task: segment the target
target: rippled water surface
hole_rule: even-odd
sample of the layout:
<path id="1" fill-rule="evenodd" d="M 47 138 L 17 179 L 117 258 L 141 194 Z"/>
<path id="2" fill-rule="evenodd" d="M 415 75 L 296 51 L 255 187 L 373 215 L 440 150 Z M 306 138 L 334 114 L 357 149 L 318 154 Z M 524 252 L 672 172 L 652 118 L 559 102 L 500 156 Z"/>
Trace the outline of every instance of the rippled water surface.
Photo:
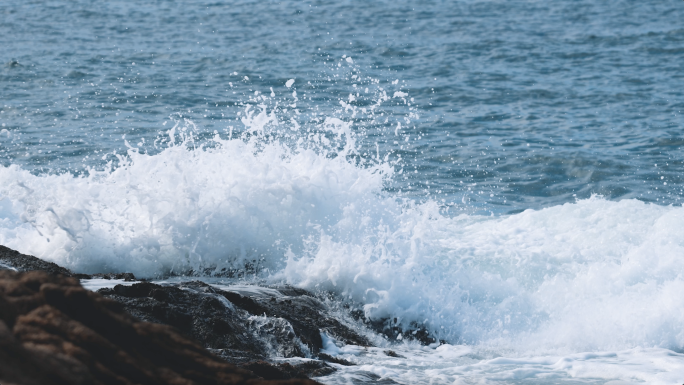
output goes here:
<path id="1" fill-rule="evenodd" d="M 358 363 L 322 380 L 326 383 L 541 384 L 681 384 L 684 380 L 684 170 L 684 2 L 671 0 L 615 1 L 312 1 L 6 1 L 0 2 L 0 243 L 80 272 L 133 272 L 138 277 L 164 279 L 172 275 L 202 272 L 202 278 L 236 270 L 249 282 L 285 283 L 336 295 L 335 306 L 360 308 L 368 318 L 402 328 L 419 325 L 448 344 L 427 347 L 408 342 L 400 334 L 372 335 L 379 348 L 328 345 L 327 351 Z M 406 359 L 385 355 L 389 347 Z"/>
<path id="2" fill-rule="evenodd" d="M 2 165 L 17 164 L 36 173 L 82 170 L 84 165 L 103 165 L 101 153 L 126 150 L 122 136 L 154 153 L 153 142 L 172 113 L 192 119 L 202 134 L 244 129 L 237 116 L 257 93 L 268 96 L 272 87 L 281 119 L 287 122 L 294 115 L 305 127 L 314 114 L 359 120 L 354 128 L 367 133 L 364 145 L 383 154 L 402 155 L 404 173 L 386 186 L 414 197 L 434 196 L 482 212 L 504 213 L 549 206 L 599 194 L 611 199 L 635 198 L 660 204 L 682 203 L 682 117 L 684 81 L 684 11 L 679 1 L 624 1 L 609 3 L 575 1 L 347 2 L 306 2 L 112 1 L 28 2 L 6 1 L 0 4 L 0 38 L 3 67 L 0 71 Z M 408 93 L 408 101 L 394 98 L 381 104 L 372 117 L 342 110 L 339 99 L 361 108 L 374 102 L 362 92 L 369 84 L 383 88 L 391 96 L 397 91 Z M 282 111 L 294 100 L 285 84 L 291 78 L 298 95 L 297 114 Z M 349 95 L 360 91 L 361 96 L 349 103 Z M 398 121 L 402 128 L 394 135 Z"/>

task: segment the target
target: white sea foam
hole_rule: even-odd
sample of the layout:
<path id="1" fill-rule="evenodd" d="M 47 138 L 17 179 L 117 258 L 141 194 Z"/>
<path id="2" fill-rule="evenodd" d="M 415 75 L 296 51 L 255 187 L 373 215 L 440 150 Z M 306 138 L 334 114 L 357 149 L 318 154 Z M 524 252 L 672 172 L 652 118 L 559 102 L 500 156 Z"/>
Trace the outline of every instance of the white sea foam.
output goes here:
<path id="1" fill-rule="evenodd" d="M 85 288 L 89 290 L 96 291 L 105 288 L 112 288 L 118 285 L 130 286 L 140 281 L 126 281 L 122 279 L 106 279 L 96 278 L 94 279 L 85 279 L 81 280 L 81 285 Z"/>
<path id="2" fill-rule="evenodd" d="M 456 384 L 460 385 L 485 384 L 594 384 L 617 385 L 642 384 L 664 385 L 679 384 L 684 374 L 682 363 L 684 356 L 665 349 L 651 348 L 636 348 L 612 352 L 580 353 L 564 355 L 527 356 L 516 358 L 492 358 L 493 352 L 462 345 L 441 345 L 437 349 L 405 344 L 391 348 L 402 357 L 391 357 L 386 354 L 386 348 L 361 348 L 354 346 L 346 346 L 340 349 L 336 356 L 355 362 L 356 366 L 335 366 L 339 370 L 331 376 L 322 379 L 327 384 L 347 384 L 357 380 L 373 378 L 377 380 L 388 379 L 407 384 Z"/>
<path id="3" fill-rule="evenodd" d="M 288 282 L 305 288 L 331 290 L 362 305 L 370 318 L 395 317 L 405 326 L 414 321 L 425 325 L 439 337 L 453 343 L 463 343 L 510 357 L 546 357 L 544 362 L 488 361 L 487 365 L 513 365 L 516 369 L 500 375 L 540 378 L 561 368 L 564 376 L 592 377 L 603 368 L 572 357 L 580 352 L 625 352 L 627 359 L 682 360 L 665 352 L 684 349 L 684 237 L 684 208 L 658 206 L 634 200 L 608 201 L 597 197 L 551 208 L 498 217 L 462 215 L 453 218 L 442 215 L 437 202 L 418 203 L 404 200 L 383 191 L 383 183 L 392 176 L 392 166 L 379 159 L 360 167 L 350 157 L 354 152 L 354 135 L 348 122 L 327 118 L 306 141 L 284 143 L 264 139 L 278 118 L 262 109 L 243 118 L 252 138 L 227 139 L 216 136 L 211 146 L 193 148 L 188 124 L 180 122 L 169 132 L 169 146 L 156 155 L 146 155 L 131 147 L 119 167 L 77 178 L 71 175 L 35 175 L 16 166 L 0 168 L 0 243 L 83 273 L 131 271 L 139 276 L 158 276 L 187 269 L 238 267 L 255 260 L 266 279 Z M 542 372 L 530 373 L 529 365 L 542 367 Z M 642 373 L 657 371 L 656 365 Z M 573 358 L 567 365 L 562 357 Z"/>

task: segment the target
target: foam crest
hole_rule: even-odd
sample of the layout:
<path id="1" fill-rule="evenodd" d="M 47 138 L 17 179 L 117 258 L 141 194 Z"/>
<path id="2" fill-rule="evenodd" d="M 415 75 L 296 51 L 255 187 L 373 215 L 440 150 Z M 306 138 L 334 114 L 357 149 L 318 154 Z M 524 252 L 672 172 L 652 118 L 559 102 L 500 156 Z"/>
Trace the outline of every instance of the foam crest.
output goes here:
<path id="1" fill-rule="evenodd" d="M 36 176 L 15 166 L 0 169 L 3 222 L 0 241 L 4 244 L 82 272 L 109 271 L 129 271 L 141 276 L 155 276 L 209 267 L 217 269 L 243 267 L 246 262 L 256 263 L 261 270 L 276 269 L 282 264 L 284 250 L 300 252 L 304 245 L 302 235 L 310 234 L 313 228 L 325 227 L 340 220 L 342 206 L 365 199 L 382 188 L 383 178 L 391 169 L 385 165 L 363 168 L 347 162 L 344 156 L 334 157 L 315 146 L 293 148 L 280 142 L 266 143 L 257 137 L 226 140 L 216 136 L 209 146 L 195 147 L 191 123 L 180 121 L 168 132 L 167 147 L 157 155 L 146 155 L 131 147 L 126 156 L 118 156 L 119 166 L 102 171 L 90 170 L 89 176 L 75 177 L 69 174 Z M 255 117 L 254 124 L 261 124 L 263 130 L 263 120 Z M 327 123 L 320 128 L 325 132 Z"/>
<path id="2" fill-rule="evenodd" d="M 570 204 L 503 217 L 461 216 L 454 218 L 442 217 L 434 203 L 400 209 L 388 202 L 383 202 L 395 215 L 373 217 L 362 211 L 346 211 L 345 220 L 353 218 L 360 238 L 354 240 L 344 236 L 351 230 L 341 221 L 339 235 L 323 234 L 316 250 L 309 255 L 298 259 L 292 255 L 283 274 L 290 280 L 309 288 L 320 287 L 339 292 L 365 305 L 366 314 L 374 318 L 395 317 L 406 326 L 413 322 L 424 323 L 442 339 L 518 351 L 537 351 L 541 353 L 627 349 L 635 346 L 658 347 L 678 350 L 684 346 L 684 300 L 676 294 L 684 288 L 684 262 L 680 257 L 684 251 L 684 243 L 676 232 L 684 226 L 684 209 L 680 207 L 663 207 L 630 200 L 611 202 L 596 197 Z"/>
<path id="3" fill-rule="evenodd" d="M 608 201 L 599 197 L 535 211 L 497 217 L 470 215 L 446 217 L 434 200 L 420 204 L 383 191 L 384 184 L 392 175 L 392 165 L 377 157 L 361 166 L 354 156 L 354 133 L 349 123 L 339 119 L 324 119 L 306 141 L 277 139 L 273 135 L 278 119 L 264 108 L 245 115 L 246 132 L 238 138 L 215 137 L 203 145 L 195 145 L 192 123 L 181 120 L 167 133 L 166 146 L 158 155 L 148 155 L 131 146 L 125 156 L 118 155 L 118 166 L 76 177 L 68 174 L 36 176 L 14 165 L 0 170 L 0 243 L 81 272 L 129 272 L 148 277 L 192 271 L 206 274 L 251 266 L 250 272 L 272 281 L 284 281 L 311 289 L 331 290 L 363 306 L 367 316 L 377 319 L 391 317 L 406 327 L 415 322 L 426 326 L 442 339 L 496 349 L 543 354 L 655 347 L 678 350 L 684 347 L 684 268 L 684 243 L 677 229 L 684 228 L 684 208 L 646 204 L 636 200 Z"/>

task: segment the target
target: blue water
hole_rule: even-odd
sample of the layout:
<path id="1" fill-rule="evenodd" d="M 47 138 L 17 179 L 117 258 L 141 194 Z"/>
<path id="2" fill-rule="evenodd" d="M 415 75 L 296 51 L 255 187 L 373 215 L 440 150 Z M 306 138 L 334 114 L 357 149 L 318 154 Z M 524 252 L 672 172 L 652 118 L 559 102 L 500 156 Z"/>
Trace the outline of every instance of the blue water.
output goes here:
<path id="1" fill-rule="evenodd" d="M 393 319 L 400 328 L 418 324 L 449 344 L 422 348 L 398 335 L 376 335 L 356 324 L 379 348 L 328 345 L 328 352 L 359 363 L 320 380 L 329 384 L 366 383 L 389 378 L 400 383 L 519 384 L 680 384 L 684 375 L 684 206 L 684 23 L 684 4 L 679 1 L 512 1 L 410 2 L 402 0 L 366 2 L 76 1 L 23 2 L 0 1 L 0 243 L 83 273 L 126 272 L 156 280 L 200 271 L 202 280 L 228 270 L 239 271 L 240 283 L 284 283 L 337 295 L 334 305 L 354 306 L 374 320 Z M 388 346 L 407 358 L 404 362 L 383 354 Z"/>
<path id="2" fill-rule="evenodd" d="M 530 2 L 465 1 L 461 2 L 246 2 L 175 1 L 159 2 L 4 2 L 0 6 L 0 62 L 0 121 L 12 135 L 0 135 L 0 164 L 17 164 L 36 173 L 81 172 L 85 166 L 102 166 L 101 153 L 126 150 L 122 136 L 150 147 L 172 113 L 192 119 L 202 133 L 244 128 L 235 118 L 255 91 L 286 96 L 285 81 L 295 78 L 301 114 L 334 116 L 340 100 L 355 90 L 352 74 L 374 79 L 392 94 L 396 89 L 408 93 L 418 117 L 402 127 L 403 136 L 410 135 L 410 147 L 395 145 L 394 128 L 409 112 L 407 104 L 384 102 L 373 118 L 358 116 L 357 130 L 366 131 L 365 147 L 403 156 L 401 165 L 407 172 L 386 185 L 389 190 L 400 190 L 412 198 L 437 197 L 468 211 L 506 213 L 551 206 L 598 194 L 612 200 L 631 198 L 665 205 L 682 203 L 682 122 L 684 79 L 684 9 L 675 1 L 624 1 L 604 4 L 587 1 Z M 353 58 L 354 66 L 337 67 L 344 54 Z"/>

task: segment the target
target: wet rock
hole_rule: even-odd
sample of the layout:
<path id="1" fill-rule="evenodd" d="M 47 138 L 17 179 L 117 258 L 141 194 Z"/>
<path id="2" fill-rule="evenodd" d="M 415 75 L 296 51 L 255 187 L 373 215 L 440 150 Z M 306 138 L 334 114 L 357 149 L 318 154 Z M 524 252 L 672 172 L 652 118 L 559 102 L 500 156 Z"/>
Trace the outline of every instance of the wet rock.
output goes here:
<path id="1" fill-rule="evenodd" d="M 131 273 L 100 273 L 91 275 L 89 274 L 76 274 L 65 268 L 53 263 L 45 261 L 33 256 L 22 254 L 17 251 L 11 249 L 4 246 L 0 245 L 0 270 L 11 270 L 24 272 L 31 271 L 44 271 L 53 274 L 63 275 L 69 277 L 74 277 L 80 279 L 92 279 L 96 278 L 105 279 L 114 279 L 128 281 L 137 281 L 136 277 Z"/>
<path id="2" fill-rule="evenodd" d="M 275 357 L 317 357 L 325 361 L 352 366 L 351 362 L 320 353 L 323 343 L 321 332 L 345 344 L 372 346 L 367 339 L 335 318 L 329 308 L 315 295 L 305 290 L 286 285 L 270 287 L 248 286 L 233 286 L 218 288 L 199 281 L 160 285 L 144 281 L 129 286 L 118 285 L 110 289 L 101 289 L 99 293 L 110 300 L 107 305 L 119 313 L 133 315 L 132 322 L 142 321 L 170 326 L 179 337 L 197 340 L 199 344 L 225 361 L 245 367 L 252 367 L 260 371 L 259 377 L 286 380 L 327 375 L 337 370 L 324 362 L 312 360 L 294 365 L 268 363 Z M 59 266 L 0 246 L 0 268 L 23 271 L 42 270 L 68 277 L 83 279 L 112 279 L 135 281 L 133 274 L 75 274 Z M 0 313 L 1 318 L 6 316 L 12 319 L 12 306 Z M 68 366 L 63 361 L 55 367 Z M 31 332 L 27 332 L 24 338 L 30 338 Z M 84 373 L 90 373 L 87 367 Z"/>
<path id="3" fill-rule="evenodd" d="M 230 362 L 237 363 L 244 360 L 238 357 L 246 356 L 263 359 L 269 355 L 266 345 L 248 329 L 249 313 L 236 307 L 222 297 L 209 291 L 194 290 L 190 287 L 164 286 L 147 282 L 141 282 L 130 286 L 118 285 L 111 289 L 100 289 L 99 293 L 122 304 L 129 313 L 141 320 L 173 326 L 186 335 L 198 340 L 204 347 L 214 349 L 224 349 L 222 356 Z M 229 359 L 229 352 L 235 352 L 239 354 L 236 360 Z"/>
<path id="4" fill-rule="evenodd" d="M 398 384 L 397 382 L 389 378 L 383 378 L 375 373 L 369 372 L 357 372 L 353 378 L 351 379 L 351 383 L 355 385 L 373 384 L 374 385 L 391 385 Z"/>
<path id="5" fill-rule="evenodd" d="M 118 280 L 123 280 L 127 282 L 131 282 L 138 281 L 135 276 L 131 273 L 107 273 L 103 274 L 99 273 L 91 275 L 85 274 L 75 274 L 75 277 L 81 279 L 95 279 Z"/>
<path id="6" fill-rule="evenodd" d="M 258 361 L 262 361 L 266 358 L 261 354 L 255 353 L 252 351 L 247 351 L 232 349 L 218 349 L 208 348 L 209 351 L 227 361 L 238 365 L 239 366 L 243 364 Z"/>
<path id="7" fill-rule="evenodd" d="M 25 273 L 0 270 L 0 383 L 38 384 L 170 384 L 277 384 L 259 378 L 251 372 L 226 363 L 170 326 L 143 322 L 126 313 L 123 305 L 82 288 L 76 279 L 37 271 Z M 289 384 L 315 384 L 311 380 L 289 379 Z"/>
<path id="8" fill-rule="evenodd" d="M 335 373 L 336 369 L 322 361 L 313 360 L 294 365 L 294 367 L 298 372 L 303 374 L 310 378 L 326 376 Z"/>
<path id="9" fill-rule="evenodd" d="M 246 369 L 267 380 L 285 380 L 293 378 L 289 372 L 282 370 L 277 366 L 264 361 L 254 361 L 241 365 L 242 368 Z M 303 378 L 309 378 L 304 376 Z"/>
<path id="10" fill-rule="evenodd" d="M 111 289 L 101 289 L 99 293 L 120 303 L 133 315 L 143 320 L 171 325 L 201 342 L 206 348 L 221 349 L 221 356 L 230 362 L 245 363 L 245 357 L 258 357 L 264 360 L 271 356 L 288 357 L 304 357 L 318 354 L 322 346 L 321 331 L 344 343 L 370 346 L 368 340 L 331 316 L 326 306 L 307 291 L 286 286 L 282 288 L 247 286 L 233 286 L 223 290 L 199 281 L 169 285 L 159 285 L 147 282 L 139 283 L 129 286 L 118 285 Z"/>
<path id="11" fill-rule="evenodd" d="M 399 325 L 396 318 L 370 319 L 366 318 L 364 312 L 359 309 L 350 310 L 350 315 L 355 319 L 364 323 L 370 329 L 377 333 L 385 336 L 391 341 L 414 340 L 426 346 L 437 342 L 438 340 L 429 332 L 428 328 L 413 321 L 406 329 Z"/>
<path id="12" fill-rule="evenodd" d="M 308 379 L 309 377 L 305 371 L 300 370 L 297 366 L 287 363 L 282 363 L 277 365 L 273 365 L 264 361 L 253 361 L 239 366 L 242 367 L 267 380 L 278 380 L 301 379 Z M 336 371 L 333 369 L 330 373 Z"/>
<path id="13" fill-rule="evenodd" d="M 308 360 L 297 364 L 285 363 L 274 364 L 263 357 L 250 352 L 227 349 L 207 349 L 216 355 L 243 368 L 248 369 L 264 379 L 286 379 L 309 378 L 325 376 L 333 373 L 337 370 L 323 361 L 315 360 Z M 265 365 L 270 365 L 270 368 L 266 368 Z M 275 374 L 277 372 L 281 374 Z"/>
<path id="14" fill-rule="evenodd" d="M 60 274 L 69 277 L 75 276 L 72 272 L 67 269 L 50 262 L 44 261 L 36 257 L 22 254 L 17 251 L 11 249 L 4 246 L 0 245 L 0 270 L 13 270 L 22 272 L 40 270 L 53 274 Z"/>
<path id="15" fill-rule="evenodd" d="M 345 366 L 354 366 L 355 364 L 345 359 L 334 357 L 330 355 L 323 353 L 319 353 L 318 358 L 327 362 L 329 362 L 339 364 Z"/>
<path id="16" fill-rule="evenodd" d="M 369 340 L 341 322 L 331 315 L 327 308 L 314 294 L 302 289 L 294 288 L 290 286 L 277 286 L 269 288 L 241 287 L 228 288 L 228 291 L 238 294 L 243 298 L 249 298 L 258 305 L 258 311 L 271 317 L 278 317 L 288 321 L 301 341 L 307 345 L 315 356 L 322 348 L 322 341 L 320 333 L 323 332 L 337 340 L 346 344 L 351 344 L 363 346 L 372 346 Z M 256 316 L 259 313 L 253 312 Z"/>
<path id="17" fill-rule="evenodd" d="M 404 356 L 400 355 L 394 351 L 392 350 L 387 350 L 383 352 L 386 355 L 390 357 L 399 358 L 405 358 Z"/>

